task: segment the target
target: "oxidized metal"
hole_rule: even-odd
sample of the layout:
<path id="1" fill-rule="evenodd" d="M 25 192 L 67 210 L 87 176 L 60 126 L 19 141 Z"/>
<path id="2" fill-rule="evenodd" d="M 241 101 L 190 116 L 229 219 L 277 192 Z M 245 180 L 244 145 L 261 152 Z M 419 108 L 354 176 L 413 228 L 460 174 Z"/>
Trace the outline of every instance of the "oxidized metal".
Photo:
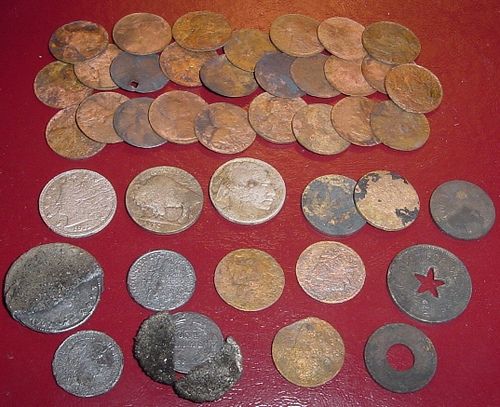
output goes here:
<path id="1" fill-rule="evenodd" d="M 337 96 L 340 94 L 328 81 L 325 76 L 324 65 L 329 56 L 322 54 L 318 54 L 310 57 L 296 58 L 290 66 L 290 74 L 294 82 L 301 90 L 309 95 L 322 98 L 329 98 Z"/>
<path id="2" fill-rule="evenodd" d="M 242 29 L 233 32 L 230 40 L 224 45 L 224 52 L 229 61 L 234 65 L 244 70 L 251 72 L 255 71 L 255 66 L 259 59 L 267 53 L 277 51 L 277 49 L 271 42 L 268 33 L 255 29 Z"/>
<path id="3" fill-rule="evenodd" d="M 111 90 L 119 88 L 113 81 L 110 74 L 110 66 L 114 58 L 122 52 L 113 44 L 108 44 L 108 45 L 105 51 L 99 55 L 91 59 L 76 63 L 74 66 L 74 72 L 79 81 L 91 88 L 98 90 Z"/>
<path id="4" fill-rule="evenodd" d="M 371 87 L 382 93 L 386 94 L 387 92 L 385 88 L 385 78 L 387 73 L 395 66 L 391 64 L 387 64 L 377 60 L 369 55 L 367 55 L 363 60 L 361 66 L 361 70 L 363 75 L 365 79 Z"/>
<path id="5" fill-rule="evenodd" d="M 304 95 L 304 93 L 292 79 L 290 71 L 291 66 L 295 59 L 289 55 L 279 52 L 272 52 L 264 55 L 257 63 L 255 69 L 255 77 L 259 85 L 267 92 L 275 96 L 286 98 L 296 98 Z"/>
<path id="6" fill-rule="evenodd" d="M 354 96 L 366 96 L 375 92 L 375 91 L 364 78 L 361 69 L 362 58 L 357 60 L 344 60 L 332 55 L 325 61 L 325 74 L 327 79 L 332 86 L 343 94 Z"/>
<path id="7" fill-rule="evenodd" d="M 361 40 L 362 34 L 365 28 L 364 26 L 353 20 L 343 17 L 333 17 L 323 21 L 318 27 L 318 37 L 323 46 L 332 54 L 342 59 L 349 60 L 357 60 L 364 57 L 366 53 Z"/>

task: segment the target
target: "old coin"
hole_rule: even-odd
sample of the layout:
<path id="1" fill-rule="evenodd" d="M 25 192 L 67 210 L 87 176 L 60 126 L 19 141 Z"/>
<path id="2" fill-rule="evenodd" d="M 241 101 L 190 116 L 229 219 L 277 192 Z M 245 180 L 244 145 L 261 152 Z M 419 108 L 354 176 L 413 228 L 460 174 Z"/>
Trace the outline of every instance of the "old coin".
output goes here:
<path id="1" fill-rule="evenodd" d="M 149 13 L 134 13 L 123 17 L 114 25 L 113 32 L 113 40 L 121 49 L 129 53 L 139 55 L 147 55 L 160 52 L 170 43 L 172 37 L 170 25 L 161 17 L 157 15 Z"/>
<path id="2" fill-rule="evenodd" d="M 78 332 L 67 338 L 56 350 L 52 364 L 53 374 L 58 385 L 67 392 L 79 397 L 93 397 L 106 393 L 114 387 L 120 378 L 123 368 L 123 354 L 118 344 L 109 336 L 101 332 L 88 330 Z"/>
<path id="3" fill-rule="evenodd" d="M 203 204 L 203 194 L 200 184 L 191 174 L 179 168 L 162 166 L 147 169 L 136 176 L 129 185 L 126 194 L 126 206 L 129 214 L 136 223 L 147 230 L 161 234 L 171 234 L 180 232 L 185 230 L 194 224 L 200 215 Z"/>
<path id="4" fill-rule="evenodd" d="M 387 64 L 377 60 L 369 55 L 367 55 L 363 60 L 361 66 L 361 70 L 363 75 L 365 79 L 371 87 L 382 93 L 386 94 L 387 92 L 385 88 L 385 78 L 387 73 L 395 66 L 391 64 Z"/>
<path id="5" fill-rule="evenodd" d="M 303 191 L 301 204 L 304 215 L 309 223 L 316 229 L 321 232 L 331 236 L 349 236 L 362 228 L 365 224 L 364 218 L 359 214 L 354 202 L 353 195 L 356 182 L 350 178 L 340 175 L 331 174 L 322 176 L 315 179 L 310 182 Z"/>
<path id="6" fill-rule="evenodd" d="M 303 99 L 299 98 L 290 99 L 277 97 L 264 92 L 253 99 L 249 107 L 248 115 L 250 124 L 259 135 L 271 142 L 279 144 L 291 143 L 296 141 L 292 127 L 292 120 L 294 115 L 307 104 Z"/>
<path id="7" fill-rule="evenodd" d="M 293 80 L 298 87 L 304 92 L 311 96 L 323 98 L 329 98 L 337 96 L 340 94 L 328 81 L 325 76 L 324 65 L 329 56 L 322 54 L 318 54 L 310 57 L 297 58 L 293 61 L 290 67 L 290 73 Z"/>
<path id="8" fill-rule="evenodd" d="M 332 54 L 325 62 L 325 74 L 327 79 L 334 88 L 344 94 L 354 96 L 366 96 L 375 92 L 375 89 L 371 87 L 364 77 L 361 70 L 362 59 L 354 60 L 347 60 L 341 59 Z"/>
<path id="9" fill-rule="evenodd" d="M 393 172 L 381 170 L 369 172 L 359 179 L 355 188 L 354 197 L 357 209 L 369 224 L 380 229 L 390 231 L 396 231 L 406 228 L 414 222 L 418 214 L 420 207 L 419 199 L 417 193 L 411 184 L 402 176 Z"/>
<path id="10" fill-rule="evenodd" d="M 267 53 L 277 51 L 276 47 L 271 42 L 268 33 L 255 29 L 242 29 L 233 32 L 231 37 L 224 47 L 224 52 L 229 61 L 236 66 L 244 70 L 251 72 L 255 71 L 255 66 L 258 60 Z"/>
<path id="11" fill-rule="evenodd" d="M 364 26 L 357 22 L 348 18 L 342 17 L 332 17 L 323 21 L 318 27 L 318 37 L 323 46 L 332 54 L 340 58 L 347 60 L 357 60 L 364 57 L 366 53 L 361 40 L 362 34 L 365 28 Z"/>
<path id="12" fill-rule="evenodd" d="M 114 58 L 122 52 L 113 44 L 108 44 L 106 50 L 102 53 L 94 58 L 79 62 L 74 65 L 74 72 L 79 81 L 91 88 L 98 90 L 111 90 L 119 88 L 113 81 L 109 72 L 110 66 Z"/>
<path id="13" fill-rule="evenodd" d="M 453 180 L 444 183 L 437 187 L 433 193 L 430 200 L 430 209 L 432 217 L 441 230 L 455 238 L 467 240 L 478 239 L 486 235 L 493 226 L 495 221 L 495 210 L 494 203 L 485 191 L 475 184 L 461 180 Z"/>
<path id="14" fill-rule="evenodd" d="M 176 252 L 168 250 L 156 250 L 147 253 L 138 258 L 129 269 L 127 280 L 128 291 L 135 300 L 144 307 L 155 311 L 172 310 L 185 304 L 191 297 L 194 292 L 196 280 L 194 269 L 190 262 L 183 256 Z"/>
<path id="15" fill-rule="evenodd" d="M 304 387 L 316 387 L 326 383 L 337 375 L 344 362 L 345 347 L 340 334 L 327 322 L 315 317 L 308 317 L 281 328 L 275 336 L 272 345 L 272 355 L 274 363 L 280 374 L 287 380 L 296 385 Z"/>
<path id="16" fill-rule="evenodd" d="M 12 264 L 5 278 L 4 291 L 5 303 L 13 318 L 30 329 L 40 332 L 49 333 L 57 333 L 67 331 L 84 323 L 92 314 L 97 306 L 103 287 L 103 270 L 95 258 L 83 249 L 66 243 L 52 243 L 34 247 L 22 255 Z"/>
<path id="17" fill-rule="evenodd" d="M 195 120 L 194 126 L 197 137 L 202 145 L 215 152 L 226 154 L 233 154 L 241 152 L 247 149 L 252 144 L 255 139 L 256 135 L 248 120 L 248 115 L 247 111 L 238 106 L 223 102 L 219 102 L 207 106 L 200 111 Z"/>
<path id="18" fill-rule="evenodd" d="M 245 225 L 254 225 L 263 223 L 275 217 L 281 209 L 285 201 L 286 189 L 283 179 L 275 168 L 263 161 L 251 158 L 244 157 L 234 159 L 223 164 L 215 171 L 211 178 L 209 188 L 209 194 L 213 204 L 221 216 L 232 222 Z"/>
<path id="19" fill-rule="evenodd" d="M 112 185 L 105 177 L 94 171 L 83 169 L 74 169 L 59 174 L 50 180 L 43 189 L 39 198 L 39 211 L 43 221 L 53 231 L 62 236 L 76 238 L 91 236 L 105 228 L 111 221 L 115 213 L 117 204 L 116 194 Z"/>
<path id="20" fill-rule="evenodd" d="M 291 66 L 295 59 L 288 55 L 280 52 L 266 53 L 257 63 L 255 67 L 255 77 L 259 85 L 267 92 L 275 96 L 286 98 L 296 98 L 304 95 L 304 93 L 297 85 L 292 78 L 290 71 Z"/>

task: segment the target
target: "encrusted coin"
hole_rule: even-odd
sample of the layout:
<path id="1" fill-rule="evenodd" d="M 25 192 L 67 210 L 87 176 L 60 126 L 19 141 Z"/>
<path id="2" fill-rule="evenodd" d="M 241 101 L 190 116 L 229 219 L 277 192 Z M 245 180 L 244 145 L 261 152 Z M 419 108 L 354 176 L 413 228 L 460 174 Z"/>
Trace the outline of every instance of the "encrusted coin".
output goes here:
<path id="1" fill-rule="evenodd" d="M 103 270 L 95 258 L 83 249 L 66 243 L 52 243 L 34 247 L 19 257 L 11 266 L 5 278 L 4 289 L 4 298 L 6 306 L 14 319 L 33 330 L 46 333 L 57 333 L 67 331 L 84 323 L 92 314 L 97 306 L 103 287 Z"/>
<path id="2" fill-rule="evenodd" d="M 108 44 L 108 45 L 105 51 L 99 55 L 91 59 L 76 63 L 74 66 L 74 72 L 79 81 L 91 88 L 98 90 L 112 90 L 119 87 L 112 80 L 109 69 L 114 58 L 122 52 L 113 44 Z"/>
<path id="3" fill-rule="evenodd" d="M 332 54 L 325 63 L 325 74 L 327 79 L 334 88 L 344 94 L 354 96 L 366 96 L 375 92 L 375 89 L 371 87 L 364 77 L 361 70 L 362 58 L 357 60 L 347 60 L 341 59 Z"/>
<path id="4" fill-rule="evenodd" d="M 366 53 L 361 40 L 362 34 L 365 28 L 364 26 L 353 20 L 343 17 L 332 17 L 323 21 L 318 27 L 318 37 L 323 46 L 332 54 L 340 58 L 347 60 L 357 60 L 364 57 Z"/>
<path id="5" fill-rule="evenodd" d="M 391 64 L 387 64 L 377 60 L 369 55 L 367 55 L 363 60 L 361 66 L 361 70 L 363 75 L 365 79 L 371 87 L 382 93 L 386 94 L 387 92 L 385 88 L 385 78 L 387 73 L 395 66 Z"/>
<path id="6" fill-rule="evenodd" d="M 329 98 L 337 96 L 340 94 L 328 81 L 325 76 L 324 65 L 329 56 L 322 54 L 318 54 L 310 57 L 297 58 L 293 61 L 290 67 L 290 73 L 293 80 L 298 87 L 304 92 L 311 96 L 323 98 Z"/>
<path id="7" fill-rule="evenodd" d="M 254 72 L 257 61 L 264 55 L 269 52 L 273 52 L 277 51 L 276 47 L 271 43 L 268 33 L 255 29 L 242 29 L 233 32 L 230 40 L 224 45 L 224 52 L 229 61 L 236 66 L 247 71 Z"/>
<path id="8" fill-rule="evenodd" d="M 279 372 L 285 379 L 294 384 L 303 387 L 317 387 L 333 379 L 339 372 L 344 362 L 345 347 L 342 338 L 338 332 L 327 322 L 315 317 L 308 317 L 281 328 L 275 336 L 272 345 L 272 355 L 274 363 Z"/>

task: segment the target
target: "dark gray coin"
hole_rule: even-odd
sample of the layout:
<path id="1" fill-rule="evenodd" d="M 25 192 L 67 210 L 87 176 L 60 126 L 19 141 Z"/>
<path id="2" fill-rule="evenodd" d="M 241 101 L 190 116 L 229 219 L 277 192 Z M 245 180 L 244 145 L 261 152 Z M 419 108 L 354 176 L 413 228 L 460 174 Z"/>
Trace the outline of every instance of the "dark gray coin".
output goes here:
<path id="1" fill-rule="evenodd" d="M 467 240 L 478 239 L 486 235 L 492 227 L 495 221 L 495 208 L 493 202 L 486 192 L 476 185 L 467 181 L 457 180 L 453 180 L 441 184 L 433 193 L 430 200 L 430 209 L 432 217 L 441 230 L 455 238 Z"/>
<path id="2" fill-rule="evenodd" d="M 101 332 L 88 330 L 77 332 L 66 339 L 56 351 L 52 364 L 53 374 L 58 385 L 66 391 L 78 397 L 92 397 L 106 393 L 114 387 L 120 378 L 123 368 L 123 354 L 117 343 L 109 336 Z"/>
<path id="3" fill-rule="evenodd" d="M 196 402 L 200 402 L 214 401 L 222 397 L 240 378 L 243 370 L 242 355 L 239 346 L 233 338 L 228 337 L 219 353 L 200 365 L 195 367 L 182 379 L 176 382 L 174 388 L 176 392 L 180 397 Z"/>
<path id="4" fill-rule="evenodd" d="M 434 375 L 437 367 L 437 357 L 435 349 L 431 341 L 423 332 L 412 326 L 402 323 L 386 324 L 375 331 L 370 337 L 365 347 L 364 357 L 366 366 L 373 379 L 381 386 L 393 392 L 400 393 L 407 393 L 416 391 L 427 385 Z M 408 347 L 411 351 L 414 357 L 414 362 L 411 368 L 403 371 L 394 369 L 389 363 L 387 359 L 387 353 L 391 347 L 399 344 Z"/>
<path id="5" fill-rule="evenodd" d="M 52 243 L 34 247 L 19 257 L 10 268 L 5 278 L 4 295 L 6 305 L 13 318 L 33 330 L 46 333 L 57 333 L 69 330 L 85 322 L 95 310 L 103 288 L 103 270 L 95 258 L 83 249 L 69 244 L 61 243 Z"/>
<path id="6" fill-rule="evenodd" d="M 290 70 L 291 66 L 295 59 L 295 58 L 280 52 L 274 52 L 264 55 L 257 63 L 255 69 L 255 77 L 259 85 L 266 91 L 272 95 L 285 98 L 297 98 L 306 94 L 300 89 L 292 78 Z"/>
<path id="7" fill-rule="evenodd" d="M 393 260 L 389 267 L 387 279 L 390 293 L 393 299 L 400 309 L 415 319 L 425 322 L 436 323 L 449 321 L 462 313 L 468 305 L 472 291 L 471 280 L 467 269 L 460 259 L 450 252 L 440 247 L 429 245 L 414 245 L 400 252 Z M 435 293 L 420 287 L 426 280 L 434 287 Z"/>

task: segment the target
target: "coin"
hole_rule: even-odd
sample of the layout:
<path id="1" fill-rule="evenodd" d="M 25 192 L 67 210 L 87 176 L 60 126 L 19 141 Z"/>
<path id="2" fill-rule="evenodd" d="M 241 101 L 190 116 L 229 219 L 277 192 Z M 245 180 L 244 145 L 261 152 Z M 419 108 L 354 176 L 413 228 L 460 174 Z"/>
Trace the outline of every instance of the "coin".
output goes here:
<path id="1" fill-rule="evenodd" d="M 180 232 L 185 230 L 194 224 L 200 215 L 203 204 L 203 192 L 197 180 L 189 173 L 179 168 L 173 167 L 160 166 L 147 169 L 136 176 L 130 183 L 126 192 L 126 207 L 131 218 L 140 226 L 150 231 L 161 234 L 171 234 Z"/>
<path id="2" fill-rule="evenodd" d="M 348 236 L 354 233 L 360 229 L 365 225 L 365 221 L 359 214 L 354 202 L 353 195 L 356 182 L 350 178 L 340 175 L 329 174 L 316 178 L 309 183 L 303 191 L 301 204 L 304 215 L 309 223 L 316 229 L 321 232 L 331 236 Z"/>
<path id="3" fill-rule="evenodd" d="M 333 379 L 339 372 L 344 362 L 345 347 L 340 334 L 327 322 L 315 317 L 308 317 L 281 328 L 275 336 L 272 345 L 272 355 L 274 363 L 280 374 L 287 380 L 296 385 L 304 387 L 317 387 Z"/>
<path id="4" fill-rule="evenodd" d="M 344 94 L 354 96 L 368 96 L 376 91 L 372 88 L 365 79 L 362 73 L 361 68 L 362 59 L 354 60 L 344 60 L 332 55 L 326 60 L 324 67 L 326 78 L 333 87 Z"/>
<path id="5" fill-rule="evenodd" d="M 271 142 L 279 144 L 291 143 L 296 141 L 292 128 L 292 120 L 297 111 L 308 104 L 303 99 L 299 98 L 290 99 L 273 96 L 266 92 L 264 92 L 253 99 L 249 107 L 248 115 L 250 124 L 259 135 Z"/>
<path id="6" fill-rule="evenodd" d="M 366 52 L 361 41 L 361 37 L 365 27 L 357 22 L 348 18 L 342 17 L 332 17 L 320 23 L 317 31 L 319 40 L 326 49 L 332 54 L 342 59 L 349 60 L 357 60 L 365 56 Z"/>
<path id="7" fill-rule="evenodd" d="M 328 56 L 322 54 L 318 54 L 310 57 L 297 58 L 293 61 L 290 67 L 290 74 L 297 87 L 309 95 L 322 98 L 329 98 L 337 96 L 341 93 L 332 87 L 326 78 L 324 70 L 324 66 Z"/>
<path id="8" fill-rule="evenodd" d="M 148 13 L 134 13 L 123 17 L 114 25 L 113 32 L 113 39 L 117 46 L 129 53 L 139 55 L 148 55 L 160 52 L 170 43 L 172 36 L 170 25 L 161 17 L 157 15 Z"/>
<path id="9" fill-rule="evenodd" d="M 256 135 L 248 120 L 248 115 L 247 111 L 238 106 L 223 102 L 219 102 L 207 106 L 200 111 L 195 120 L 194 126 L 196 134 L 200 143 L 212 151 L 225 154 L 233 154 L 241 152 L 247 149 L 252 144 L 255 139 Z"/>
<path id="10" fill-rule="evenodd" d="M 105 177 L 94 171 L 83 169 L 75 169 L 58 174 L 47 183 L 40 194 L 39 201 L 39 211 L 43 221 L 54 232 L 65 237 L 77 238 L 90 236 L 104 229 L 111 221 L 115 213 L 117 204 L 116 194 L 112 185 Z"/>
<path id="11" fill-rule="evenodd" d="M 469 240 L 478 239 L 486 235 L 494 225 L 495 219 L 495 207 L 493 202 L 486 192 L 478 186 L 472 183 L 461 180 L 452 180 L 444 183 L 437 187 L 432 194 L 430 201 L 430 210 L 433 219 L 441 230 L 453 237 L 460 239 Z"/>
<path id="12" fill-rule="evenodd" d="M 294 116 L 292 122 L 292 126 L 295 137 L 300 144 L 307 149 L 318 154 L 331 155 L 341 153 L 349 147 L 350 143 L 342 138 L 337 132 L 333 126 L 330 119 L 332 106 L 325 104 L 310 104 L 300 109 Z"/>
<path id="13" fill-rule="evenodd" d="M 410 183 L 402 176 L 393 172 L 381 170 L 369 172 L 359 179 L 355 188 L 354 197 L 357 209 L 369 224 L 380 229 L 390 231 L 396 231 L 406 228 L 414 222 L 418 214 L 420 206 L 418 195 Z"/>
<path id="14" fill-rule="evenodd" d="M 93 397 L 106 393 L 114 387 L 120 378 L 123 368 L 123 354 L 117 343 L 109 336 L 101 332 L 88 330 L 75 333 L 62 342 L 56 351 L 52 363 L 53 374 L 58 385 L 67 392 L 79 397 Z"/>
<path id="15" fill-rule="evenodd" d="M 231 37 L 224 47 L 224 53 L 230 62 L 241 69 L 251 72 L 255 71 L 255 66 L 258 60 L 267 53 L 277 51 L 276 47 L 271 42 L 268 33 L 255 29 L 243 29 L 233 32 Z"/>
<path id="16" fill-rule="evenodd" d="M 172 310 L 185 304 L 191 297 L 194 292 L 196 280 L 194 269 L 190 262 L 183 256 L 176 252 L 168 250 L 156 250 L 147 253 L 138 258 L 129 269 L 127 280 L 128 290 L 134 300 L 144 307 L 155 311 Z"/>
<path id="17" fill-rule="evenodd" d="M 371 87 L 382 93 L 386 94 L 387 92 L 385 88 L 385 78 L 387 74 L 395 65 L 390 64 L 386 64 L 373 58 L 368 54 L 363 60 L 361 66 L 361 70 L 363 75 L 365 79 Z"/>
<path id="18" fill-rule="evenodd" d="M 246 225 L 254 225 L 266 222 L 276 216 L 281 209 L 285 201 L 286 189 L 283 179 L 275 168 L 263 161 L 246 157 L 234 159 L 223 164 L 215 171 L 211 178 L 209 188 L 209 194 L 214 206 L 221 216 L 234 223 Z"/>
<path id="19" fill-rule="evenodd" d="M 113 44 L 108 44 L 106 50 L 102 53 L 94 58 L 79 62 L 74 65 L 74 72 L 79 81 L 91 88 L 99 90 L 111 90 L 119 88 L 113 81 L 109 72 L 110 66 L 114 58 L 122 52 Z"/>
<path id="20" fill-rule="evenodd" d="M 52 243 L 34 247 L 20 256 L 9 269 L 5 278 L 4 289 L 5 304 L 13 318 L 25 326 L 36 331 L 46 333 L 58 333 L 72 329 L 82 324 L 91 316 L 98 304 L 103 288 L 103 270 L 95 258 L 83 249 L 66 243 Z"/>

